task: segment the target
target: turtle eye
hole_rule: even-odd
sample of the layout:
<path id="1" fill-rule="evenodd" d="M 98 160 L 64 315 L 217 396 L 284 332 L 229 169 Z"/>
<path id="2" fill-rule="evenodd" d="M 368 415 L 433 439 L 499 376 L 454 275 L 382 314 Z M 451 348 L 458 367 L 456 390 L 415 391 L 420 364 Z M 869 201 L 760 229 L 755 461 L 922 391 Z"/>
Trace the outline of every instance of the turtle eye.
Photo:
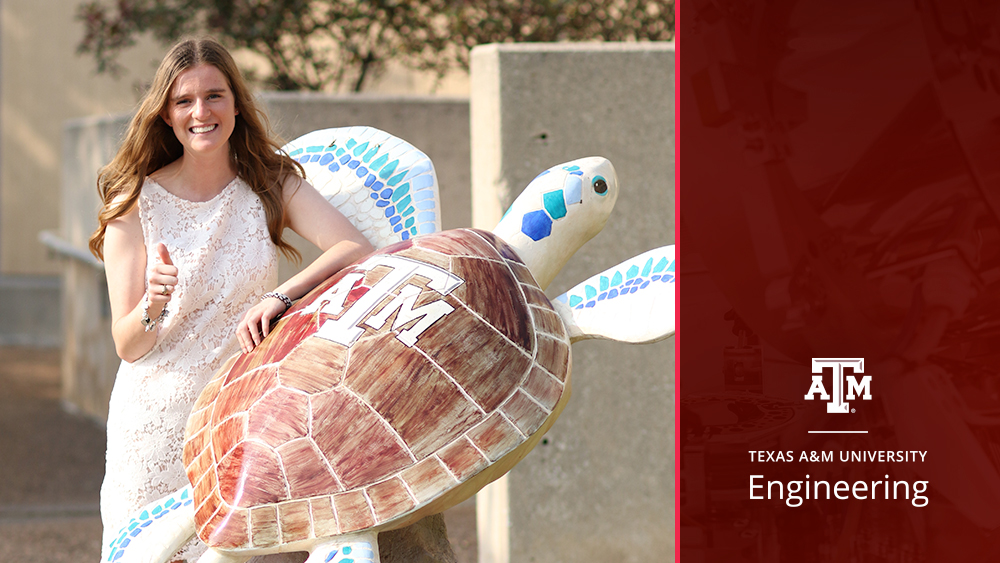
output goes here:
<path id="1" fill-rule="evenodd" d="M 600 195 L 606 195 L 608 189 L 608 185 L 606 181 L 603 177 L 597 176 L 593 181 L 592 185 L 595 192 Z"/>

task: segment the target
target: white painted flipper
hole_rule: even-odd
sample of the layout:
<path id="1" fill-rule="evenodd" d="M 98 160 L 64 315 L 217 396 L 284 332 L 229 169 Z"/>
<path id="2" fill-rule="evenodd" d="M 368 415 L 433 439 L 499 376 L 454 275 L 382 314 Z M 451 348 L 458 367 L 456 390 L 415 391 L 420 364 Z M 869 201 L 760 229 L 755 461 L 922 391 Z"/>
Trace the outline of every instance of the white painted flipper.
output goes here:
<path id="1" fill-rule="evenodd" d="M 631 343 L 647 343 L 663 339 L 673 334 L 675 329 L 675 269 L 674 246 L 670 245 L 648 251 L 588 279 L 553 300 L 553 304 L 566 324 L 573 342 L 590 338 L 599 338 Z"/>
<path id="2" fill-rule="evenodd" d="M 194 508 L 191 487 L 187 486 L 140 509 L 121 530 L 115 540 L 111 543 L 105 563 L 165 563 L 195 535 Z"/>
<path id="3" fill-rule="evenodd" d="M 310 551 L 310 555 L 305 563 L 379 563 L 377 537 L 376 533 L 362 533 L 340 536 L 317 543 Z"/>
<path id="4" fill-rule="evenodd" d="M 307 180 L 359 229 L 377 249 L 419 234 L 441 231 L 440 200 L 436 173 L 429 157 L 409 143 L 381 130 L 370 127 L 355 126 L 318 130 L 304 135 L 282 147 L 288 154 L 303 165 Z"/>

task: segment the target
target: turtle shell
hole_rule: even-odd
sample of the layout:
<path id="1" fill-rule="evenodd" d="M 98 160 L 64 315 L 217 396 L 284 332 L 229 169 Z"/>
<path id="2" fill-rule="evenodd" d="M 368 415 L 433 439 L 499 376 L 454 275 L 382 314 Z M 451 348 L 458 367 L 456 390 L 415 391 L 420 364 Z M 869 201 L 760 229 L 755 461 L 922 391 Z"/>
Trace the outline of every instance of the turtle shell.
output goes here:
<path id="1" fill-rule="evenodd" d="M 201 393 L 188 422 L 184 462 L 195 493 L 197 534 L 209 545 L 226 550 L 261 549 L 345 533 L 399 527 L 460 502 L 508 470 L 533 447 L 569 398 L 570 341 L 562 321 L 513 249 L 490 232 L 462 229 L 420 236 L 388 247 L 329 278 L 286 313 L 266 340 L 251 353 L 230 359 Z"/>

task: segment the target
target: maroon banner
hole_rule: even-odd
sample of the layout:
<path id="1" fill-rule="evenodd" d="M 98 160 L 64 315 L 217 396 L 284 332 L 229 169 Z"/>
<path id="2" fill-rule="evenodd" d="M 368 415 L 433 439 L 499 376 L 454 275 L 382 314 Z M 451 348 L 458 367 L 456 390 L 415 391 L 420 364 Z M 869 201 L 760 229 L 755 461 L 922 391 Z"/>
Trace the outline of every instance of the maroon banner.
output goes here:
<path id="1" fill-rule="evenodd" d="M 691 0 L 678 11 L 678 357 L 678 550 L 680 562 L 895 562 L 1000 560 L 1000 253 L 1000 2 L 949 0 L 747 0 Z"/>

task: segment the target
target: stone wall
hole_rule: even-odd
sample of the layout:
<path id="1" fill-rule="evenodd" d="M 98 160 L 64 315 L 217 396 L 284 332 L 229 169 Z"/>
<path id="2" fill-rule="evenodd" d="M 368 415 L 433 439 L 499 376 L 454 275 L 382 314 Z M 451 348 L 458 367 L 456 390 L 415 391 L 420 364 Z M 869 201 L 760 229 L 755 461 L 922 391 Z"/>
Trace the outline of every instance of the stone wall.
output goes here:
<path id="1" fill-rule="evenodd" d="M 473 226 L 490 228 L 523 187 L 541 171 L 574 158 L 597 155 L 611 159 L 622 185 L 616 207 L 603 232 L 583 246 L 545 292 L 552 298 L 585 278 L 652 248 L 674 243 L 674 52 L 671 44 L 633 44 L 509 44 L 478 47 L 473 51 L 471 84 L 473 204 Z M 673 338 L 653 344 L 634 346 L 605 341 L 582 341 L 573 346 L 573 398 L 541 444 L 506 476 L 479 494 L 477 512 L 481 563 L 588 561 L 656 562 L 673 560 L 673 371 Z"/>

